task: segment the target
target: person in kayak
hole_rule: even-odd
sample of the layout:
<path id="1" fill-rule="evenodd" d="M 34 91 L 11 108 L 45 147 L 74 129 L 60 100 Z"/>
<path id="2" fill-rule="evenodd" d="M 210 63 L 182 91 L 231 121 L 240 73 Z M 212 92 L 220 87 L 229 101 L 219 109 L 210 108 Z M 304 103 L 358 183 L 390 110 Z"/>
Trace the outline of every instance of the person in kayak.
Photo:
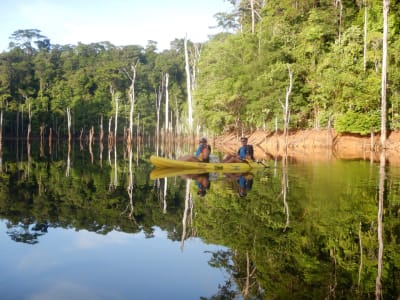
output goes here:
<path id="1" fill-rule="evenodd" d="M 194 162 L 204 162 L 208 163 L 210 160 L 211 147 L 207 142 L 207 138 L 203 137 L 199 139 L 199 145 L 194 156 L 189 155 L 179 158 L 179 160 Z"/>
<path id="2" fill-rule="evenodd" d="M 254 150 L 252 145 L 248 145 L 247 142 L 248 142 L 248 138 L 246 137 L 242 137 L 241 139 L 241 143 L 242 145 L 238 150 L 237 154 L 232 155 L 228 155 L 221 161 L 224 163 L 240 163 L 246 161 L 254 161 Z"/>

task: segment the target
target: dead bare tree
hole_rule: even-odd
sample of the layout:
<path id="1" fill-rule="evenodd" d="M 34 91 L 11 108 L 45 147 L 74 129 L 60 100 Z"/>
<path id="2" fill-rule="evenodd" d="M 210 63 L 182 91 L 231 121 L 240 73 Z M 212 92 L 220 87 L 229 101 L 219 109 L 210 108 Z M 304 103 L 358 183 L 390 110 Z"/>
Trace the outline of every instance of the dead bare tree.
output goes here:
<path id="1" fill-rule="evenodd" d="M 191 77 L 190 68 L 189 64 L 189 60 L 187 42 L 187 36 L 185 36 L 184 43 L 185 63 L 186 78 L 188 106 L 188 121 L 189 133 L 192 134 L 193 132 L 193 109 L 192 98 Z"/>
<path id="2" fill-rule="evenodd" d="M 103 121 L 103 114 L 101 114 L 100 119 L 99 137 L 99 143 L 102 144 L 103 142 L 104 136 Z"/>
<path id="3" fill-rule="evenodd" d="M 71 111 L 69 107 L 67 107 L 67 118 L 68 136 L 68 145 L 67 162 L 66 173 L 66 177 L 69 177 L 70 175 L 70 164 L 71 146 L 71 138 L 72 140 L 71 133 Z"/>
<path id="4" fill-rule="evenodd" d="M 336 0 L 335 3 L 336 8 L 339 7 L 339 12 L 338 29 L 338 40 L 339 46 L 341 43 L 342 25 L 343 13 L 343 5 L 341 0 Z"/>
<path id="5" fill-rule="evenodd" d="M 160 113 L 161 107 L 162 93 L 162 89 L 163 88 L 159 87 L 159 92 L 155 91 L 155 95 L 156 111 L 157 118 L 156 129 L 155 136 L 156 134 L 156 154 L 159 155 L 160 137 Z"/>
<path id="6" fill-rule="evenodd" d="M 382 68 L 381 91 L 381 138 L 380 140 L 382 149 L 386 148 L 387 128 L 386 129 L 387 113 L 386 89 L 387 87 L 387 66 L 388 44 L 388 20 L 389 8 L 390 0 L 383 0 L 383 28 L 382 51 Z"/>
<path id="7" fill-rule="evenodd" d="M 114 129 L 114 135 L 113 144 L 115 145 L 117 141 L 117 135 L 118 119 L 119 101 L 119 96 L 115 91 L 115 90 L 111 84 L 110 86 L 110 92 L 112 97 L 112 101 L 115 101 L 115 112 Z"/>
<path id="8" fill-rule="evenodd" d="M 67 119 L 68 135 L 68 143 L 70 144 L 72 136 L 71 135 L 71 111 L 69 107 L 67 107 Z"/>
<path id="9" fill-rule="evenodd" d="M 49 154 L 52 154 L 52 141 L 53 131 L 51 126 L 49 129 L 48 143 L 49 147 Z"/>
<path id="10" fill-rule="evenodd" d="M 43 157 L 44 155 L 44 136 L 45 126 L 43 123 L 40 127 L 40 156 Z"/>
<path id="11" fill-rule="evenodd" d="M 133 136 L 133 119 L 135 103 L 135 88 L 136 72 L 136 68 L 138 64 L 139 60 L 135 61 L 137 62 L 131 64 L 131 68 L 132 74 L 131 74 L 125 70 L 126 75 L 127 75 L 131 82 L 129 89 L 129 101 L 130 105 L 129 122 L 129 132 L 127 137 L 128 141 L 127 140 L 128 147 L 130 147 L 132 142 Z"/>
<path id="12" fill-rule="evenodd" d="M 169 79 L 169 75 L 167 72 L 165 75 L 165 131 L 166 133 L 169 132 L 169 93 L 168 89 Z"/>
<path id="13" fill-rule="evenodd" d="M 31 109 L 31 105 L 28 99 L 28 120 L 27 137 L 27 143 L 31 142 L 30 141 L 31 125 L 32 113 Z"/>
<path id="14" fill-rule="evenodd" d="M 364 29 L 363 46 L 363 64 L 364 72 L 366 71 L 367 57 L 367 22 L 368 16 L 367 18 L 368 10 L 367 0 L 363 0 L 364 10 L 364 26 L 363 24 Z"/>
<path id="15" fill-rule="evenodd" d="M 285 102 L 285 104 L 282 104 L 283 112 L 283 122 L 284 120 L 283 129 L 284 141 L 285 153 L 287 152 L 288 142 L 289 118 L 290 119 L 289 101 L 289 97 L 291 93 L 293 83 L 292 82 L 292 76 L 293 78 L 292 72 L 289 65 L 286 67 L 288 68 L 289 78 L 289 86 L 286 91 Z"/>

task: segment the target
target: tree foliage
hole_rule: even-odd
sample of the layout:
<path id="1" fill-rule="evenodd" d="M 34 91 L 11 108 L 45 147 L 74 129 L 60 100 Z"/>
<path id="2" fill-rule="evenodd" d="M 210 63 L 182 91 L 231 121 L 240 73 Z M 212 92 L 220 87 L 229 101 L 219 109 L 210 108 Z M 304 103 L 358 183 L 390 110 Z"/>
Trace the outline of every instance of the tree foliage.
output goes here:
<path id="1" fill-rule="evenodd" d="M 338 132 L 365 133 L 380 126 L 373 116 L 380 114 L 380 87 L 382 51 L 382 3 L 378 1 L 274 1 L 243 0 L 231 2 L 233 11 L 215 14 L 217 25 L 223 30 L 201 45 L 189 45 L 192 79 L 194 118 L 199 126 L 216 133 L 227 131 L 247 131 L 261 128 L 271 130 L 277 125 L 282 129 L 282 106 L 289 83 L 288 65 L 293 73 L 293 85 L 289 101 L 291 129 L 333 126 Z M 101 115 L 108 119 L 115 114 L 110 92 L 110 86 L 121 94 L 119 133 L 128 121 L 128 97 L 130 82 L 126 72 L 132 63 L 138 61 L 136 88 L 136 116 L 140 116 L 145 131 L 153 132 L 156 122 L 155 93 L 159 91 L 165 74 L 169 74 L 169 98 L 174 122 L 185 122 L 187 103 L 183 39 L 174 39 L 169 50 L 158 52 L 156 42 L 152 41 L 145 47 L 134 45 L 117 47 L 108 42 L 72 45 L 54 45 L 38 29 L 16 30 L 12 35 L 9 50 L 0 54 L 0 104 L 4 112 L 4 135 L 15 136 L 24 134 L 29 102 L 32 110 L 32 132 L 37 135 L 39 126 L 65 131 L 65 109 L 71 107 L 75 133 L 97 125 Z M 399 6 L 392 2 L 389 13 L 389 56 L 387 96 L 389 129 L 400 129 L 400 40 L 399 35 L 400 13 Z"/>

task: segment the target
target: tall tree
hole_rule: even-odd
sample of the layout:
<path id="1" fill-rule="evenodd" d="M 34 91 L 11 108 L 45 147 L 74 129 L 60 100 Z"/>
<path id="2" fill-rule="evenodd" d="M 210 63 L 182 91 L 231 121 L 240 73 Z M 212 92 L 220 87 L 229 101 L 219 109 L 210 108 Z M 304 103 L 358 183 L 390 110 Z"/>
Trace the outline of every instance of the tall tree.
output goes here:
<path id="1" fill-rule="evenodd" d="M 387 92 L 386 90 L 387 86 L 387 67 L 388 61 L 387 63 L 388 47 L 388 19 L 390 0 L 383 0 L 383 29 L 382 52 L 382 71 L 381 94 L 381 137 L 380 139 L 381 147 L 384 148 L 386 147 L 387 129 L 386 125 L 387 111 L 387 98 L 386 100 Z"/>

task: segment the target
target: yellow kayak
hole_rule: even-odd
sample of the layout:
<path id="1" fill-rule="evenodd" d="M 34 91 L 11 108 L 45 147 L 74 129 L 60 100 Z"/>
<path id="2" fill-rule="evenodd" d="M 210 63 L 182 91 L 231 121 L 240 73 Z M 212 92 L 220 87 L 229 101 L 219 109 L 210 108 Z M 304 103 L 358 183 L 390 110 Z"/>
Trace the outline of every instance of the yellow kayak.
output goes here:
<path id="1" fill-rule="evenodd" d="M 171 177 L 189 175 L 196 175 L 210 173 L 227 173 L 229 172 L 217 170 L 218 171 L 211 171 L 213 172 L 203 169 L 188 169 L 178 168 L 180 169 L 174 168 L 156 168 L 150 172 L 150 179 L 152 180 L 160 178 Z M 231 171 L 228 173 L 244 173 L 241 171 Z"/>
<path id="2" fill-rule="evenodd" d="M 230 172 L 245 172 L 255 168 L 267 167 L 265 165 L 259 162 L 254 162 L 232 163 L 212 163 L 196 162 L 192 162 L 176 160 L 155 156 L 151 156 L 150 160 L 153 165 L 158 168 L 163 168 L 186 169 L 201 169 L 210 172 L 220 171 L 229 173 Z"/>

